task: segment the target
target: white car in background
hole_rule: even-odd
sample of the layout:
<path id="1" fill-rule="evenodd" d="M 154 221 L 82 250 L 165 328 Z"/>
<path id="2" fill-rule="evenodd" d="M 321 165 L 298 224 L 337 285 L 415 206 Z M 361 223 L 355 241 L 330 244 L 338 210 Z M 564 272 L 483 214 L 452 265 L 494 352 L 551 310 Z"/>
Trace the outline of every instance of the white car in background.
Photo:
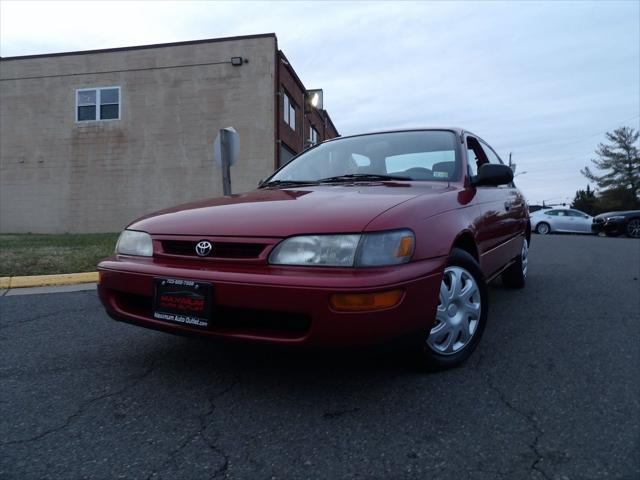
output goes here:
<path id="1" fill-rule="evenodd" d="M 555 209 L 547 209 L 539 210 L 531 214 L 530 217 L 532 231 L 544 235 L 557 232 L 570 233 L 579 233 L 592 234 L 591 226 L 594 218 L 583 212 L 573 209 Z"/>

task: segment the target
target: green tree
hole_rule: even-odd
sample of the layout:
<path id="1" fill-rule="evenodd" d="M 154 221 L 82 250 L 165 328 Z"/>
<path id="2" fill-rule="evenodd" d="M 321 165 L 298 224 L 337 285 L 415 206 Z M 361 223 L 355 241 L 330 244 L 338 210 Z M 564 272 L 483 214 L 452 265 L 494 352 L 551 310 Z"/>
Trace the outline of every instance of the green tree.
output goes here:
<path id="1" fill-rule="evenodd" d="M 586 190 L 578 190 L 570 207 L 584 212 L 590 215 L 594 215 L 598 213 L 598 199 L 593 191 L 588 184 Z"/>
<path id="2" fill-rule="evenodd" d="M 602 192 L 598 196 L 597 210 L 601 213 L 611 211 L 619 211 L 640 209 L 640 200 L 634 196 L 631 190 L 623 188 L 612 188 Z"/>
<path id="3" fill-rule="evenodd" d="M 618 191 L 628 190 L 632 194 L 631 198 L 638 200 L 640 192 L 640 156 L 638 148 L 639 132 L 629 127 L 621 127 L 611 132 L 607 132 L 606 137 L 610 143 L 606 144 L 600 143 L 595 152 L 598 158 L 590 160 L 597 169 L 605 173 L 600 176 L 590 170 L 588 166 L 581 170 L 582 174 L 597 184 L 600 189 Z"/>

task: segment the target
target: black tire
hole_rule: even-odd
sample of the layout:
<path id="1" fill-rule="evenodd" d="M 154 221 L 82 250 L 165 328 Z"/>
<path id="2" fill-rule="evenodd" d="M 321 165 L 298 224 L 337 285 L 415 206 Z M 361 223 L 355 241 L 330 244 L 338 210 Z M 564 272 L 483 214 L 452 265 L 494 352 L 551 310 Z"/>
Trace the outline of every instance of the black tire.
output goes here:
<path id="1" fill-rule="evenodd" d="M 625 226 L 625 231 L 628 237 L 633 238 L 640 238 L 640 217 L 634 217 L 629 220 Z"/>
<path id="2" fill-rule="evenodd" d="M 480 299 L 480 312 L 478 316 L 476 327 L 469 340 L 460 350 L 454 353 L 447 354 L 437 353 L 427 342 L 432 330 L 418 336 L 414 350 L 418 365 L 422 369 L 430 371 L 439 371 L 457 367 L 469 358 L 479 343 L 486 325 L 488 314 L 488 298 L 486 282 L 479 265 L 475 258 L 465 251 L 454 247 L 449 257 L 447 267 L 460 267 L 470 274 L 477 285 Z"/>
<path id="3" fill-rule="evenodd" d="M 536 233 L 543 235 L 547 235 L 547 234 L 551 233 L 551 228 L 549 224 L 545 222 L 540 222 L 536 227 Z"/>
<path id="4" fill-rule="evenodd" d="M 529 243 L 525 238 L 521 255 L 516 258 L 516 261 L 501 274 L 501 278 L 504 286 L 508 288 L 520 289 L 525 287 L 528 268 L 528 245 Z"/>

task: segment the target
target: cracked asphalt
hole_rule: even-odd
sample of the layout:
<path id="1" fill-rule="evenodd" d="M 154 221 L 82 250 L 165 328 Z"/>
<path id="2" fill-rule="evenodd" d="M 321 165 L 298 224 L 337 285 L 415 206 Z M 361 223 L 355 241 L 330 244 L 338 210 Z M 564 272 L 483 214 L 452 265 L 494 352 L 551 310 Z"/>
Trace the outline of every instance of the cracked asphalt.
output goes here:
<path id="1" fill-rule="evenodd" d="M 487 330 L 478 350 L 464 367 L 435 375 L 415 371 L 401 355 L 330 351 L 307 353 L 212 342 L 173 336 L 114 322 L 104 314 L 94 291 L 0 298 L 0 479 L 194 479 L 217 478 L 260 479 L 414 478 L 419 479 L 640 479 L 640 242 L 624 238 L 565 236 L 534 237 L 530 254 L 530 276 L 525 290 L 509 291 L 497 284 L 490 287 L 491 308 Z"/>

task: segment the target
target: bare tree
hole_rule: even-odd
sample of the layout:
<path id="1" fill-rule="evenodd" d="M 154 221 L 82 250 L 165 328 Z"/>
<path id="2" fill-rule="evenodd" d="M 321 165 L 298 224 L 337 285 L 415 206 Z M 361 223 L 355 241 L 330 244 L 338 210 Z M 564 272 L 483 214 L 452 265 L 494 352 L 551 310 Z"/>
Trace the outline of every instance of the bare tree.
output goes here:
<path id="1" fill-rule="evenodd" d="M 595 152 L 599 158 L 590 160 L 597 169 L 606 172 L 602 175 L 598 175 L 592 172 L 588 166 L 581 170 L 582 174 L 597 184 L 599 188 L 606 190 L 629 190 L 637 200 L 640 193 L 640 157 L 638 147 L 639 132 L 629 127 L 621 127 L 611 132 L 607 132 L 606 136 L 610 144 L 600 143 Z"/>

